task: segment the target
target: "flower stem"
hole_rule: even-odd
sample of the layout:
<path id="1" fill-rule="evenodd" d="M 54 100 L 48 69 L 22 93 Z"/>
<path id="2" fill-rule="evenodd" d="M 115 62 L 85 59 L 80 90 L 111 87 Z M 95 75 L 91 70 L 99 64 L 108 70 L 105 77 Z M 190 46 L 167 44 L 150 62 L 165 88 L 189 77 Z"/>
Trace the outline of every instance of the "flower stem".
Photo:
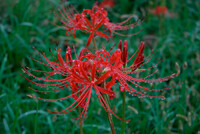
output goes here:
<path id="1" fill-rule="evenodd" d="M 126 95 L 125 97 L 125 91 L 123 91 L 123 98 L 122 111 L 122 118 L 125 119 L 125 99 Z M 121 134 L 124 134 L 125 133 L 125 129 L 126 123 L 125 121 L 122 121 L 121 126 Z"/>
<path id="2" fill-rule="evenodd" d="M 114 127 L 114 123 L 113 122 L 111 113 L 108 111 L 107 110 L 107 114 L 109 122 L 111 128 L 112 134 L 116 134 Z M 110 105 L 110 101 L 107 95 L 105 94 L 103 94 L 103 97 L 105 101 L 108 105 L 109 107 Z M 97 48 L 97 46 L 94 38 L 92 38 L 92 40 L 94 47 L 95 51 L 99 50 Z"/>
<path id="3" fill-rule="evenodd" d="M 125 89 L 123 92 L 123 95 L 122 99 L 123 97 L 122 108 L 122 119 L 126 120 L 125 119 L 125 97 L 126 99 Z M 125 131 L 126 123 L 127 122 L 123 121 L 121 123 L 121 134 L 125 134 Z M 124 69 L 126 66 L 126 64 L 124 64 L 123 67 Z"/>
<path id="4" fill-rule="evenodd" d="M 82 121 L 81 122 L 82 118 L 81 117 L 79 121 L 80 129 L 80 134 L 83 134 Z M 81 113 L 81 108 L 82 107 L 78 106 L 79 116 Z"/>
<path id="5" fill-rule="evenodd" d="M 114 127 L 114 123 L 113 122 L 111 113 L 108 111 L 107 110 L 107 114 L 109 122 L 111 128 L 112 134 L 116 134 Z M 103 94 L 103 97 L 108 105 L 110 106 L 110 102 L 108 96 L 105 94 Z"/>
<path id="6" fill-rule="evenodd" d="M 92 38 L 92 40 L 94 47 L 95 51 L 99 50 L 97 48 L 97 46 L 94 38 Z"/>

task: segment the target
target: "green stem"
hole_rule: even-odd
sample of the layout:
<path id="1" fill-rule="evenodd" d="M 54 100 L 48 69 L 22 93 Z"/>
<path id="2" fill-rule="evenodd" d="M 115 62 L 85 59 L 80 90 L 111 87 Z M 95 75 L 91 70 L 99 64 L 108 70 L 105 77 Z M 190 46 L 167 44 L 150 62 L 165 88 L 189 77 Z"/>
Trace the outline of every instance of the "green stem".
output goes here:
<path id="1" fill-rule="evenodd" d="M 107 110 L 107 114 L 109 122 L 111 128 L 112 134 L 116 134 L 114 127 L 114 123 L 113 122 L 111 113 L 108 111 Z M 112 105 L 110 103 L 110 101 L 107 95 L 105 94 L 103 94 L 103 97 L 108 106 Z M 95 51 L 99 50 L 97 48 L 97 46 L 94 38 L 92 38 L 92 40 L 94 47 Z M 105 107 L 106 107 L 106 106 L 105 105 Z"/>
<path id="2" fill-rule="evenodd" d="M 112 134 L 116 134 L 114 127 L 114 124 L 112 118 L 112 114 L 108 111 L 107 110 L 107 114 L 109 122 L 111 128 Z M 103 97 L 106 103 L 110 106 L 110 102 L 108 96 L 105 94 L 103 94 Z"/>
<path id="3" fill-rule="evenodd" d="M 83 134 L 82 121 L 81 122 L 82 118 L 81 117 L 79 121 L 80 129 L 80 134 Z M 78 106 L 79 116 L 81 113 L 81 108 L 82 107 Z"/>
<path id="4" fill-rule="evenodd" d="M 126 94 L 124 89 L 123 93 L 123 97 L 121 98 L 123 98 L 122 107 L 122 119 L 126 120 L 125 119 L 125 107 L 126 101 L 125 103 Z M 122 121 L 121 126 L 121 134 L 124 134 L 125 132 L 126 122 L 124 121 Z M 124 64 L 123 67 L 124 69 L 126 66 L 126 64 Z"/>
<path id="5" fill-rule="evenodd" d="M 39 107 L 38 109 L 38 103 L 39 103 L 37 99 L 36 100 L 36 104 L 37 110 L 36 111 L 35 122 L 34 133 L 37 134 L 38 120 L 38 111 Z"/>
<path id="6" fill-rule="evenodd" d="M 125 91 L 123 91 L 123 98 L 122 111 L 122 119 L 125 119 L 125 99 L 126 95 L 125 97 Z M 124 121 L 122 121 L 121 126 L 121 134 L 124 134 L 125 132 L 126 122 Z"/>
<path id="7" fill-rule="evenodd" d="M 92 38 L 92 40 L 94 47 L 95 51 L 97 51 L 97 46 L 94 38 Z"/>

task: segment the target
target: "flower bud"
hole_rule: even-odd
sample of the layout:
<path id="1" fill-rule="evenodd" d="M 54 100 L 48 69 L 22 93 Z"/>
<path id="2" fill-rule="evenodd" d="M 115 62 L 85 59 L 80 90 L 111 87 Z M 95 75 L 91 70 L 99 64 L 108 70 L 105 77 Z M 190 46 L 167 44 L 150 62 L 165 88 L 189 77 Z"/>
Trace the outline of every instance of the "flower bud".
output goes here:
<path id="1" fill-rule="evenodd" d="M 124 44 L 122 56 L 122 60 L 124 64 L 124 66 L 125 66 L 127 62 L 128 52 L 128 44 L 126 39 L 124 42 Z"/>
<path id="2" fill-rule="evenodd" d="M 122 41 L 121 39 L 118 45 L 118 50 L 119 48 L 122 52 Z"/>

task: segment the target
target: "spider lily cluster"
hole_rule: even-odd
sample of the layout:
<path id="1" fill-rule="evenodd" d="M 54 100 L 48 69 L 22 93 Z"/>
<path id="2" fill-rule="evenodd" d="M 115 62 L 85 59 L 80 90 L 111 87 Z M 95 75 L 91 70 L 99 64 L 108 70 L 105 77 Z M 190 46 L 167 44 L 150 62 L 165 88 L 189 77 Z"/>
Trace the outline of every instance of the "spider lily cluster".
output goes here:
<path id="1" fill-rule="evenodd" d="M 80 106 L 83 108 L 82 112 L 77 119 L 82 116 L 84 118 L 88 108 L 91 97 L 91 92 L 95 91 L 98 98 L 105 110 L 110 112 L 120 119 L 123 120 L 115 114 L 106 102 L 103 96 L 104 94 L 108 95 L 111 99 L 115 98 L 115 92 L 113 91 L 113 87 L 115 84 L 119 84 L 119 91 L 126 91 L 135 96 L 140 97 L 159 97 L 164 98 L 164 96 L 152 96 L 145 93 L 148 91 L 159 91 L 168 89 L 170 88 L 158 89 L 152 89 L 144 87 L 136 83 L 139 82 L 152 83 L 166 81 L 176 76 L 176 74 L 171 75 L 163 78 L 155 79 L 146 79 L 153 75 L 152 73 L 144 78 L 135 78 L 130 76 L 129 74 L 134 73 L 139 73 L 150 69 L 156 65 L 149 68 L 141 70 L 137 69 L 148 62 L 153 54 L 153 53 L 144 58 L 143 52 L 144 50 L 144 43 L 142 42 L 138 50 L 132 56 L 130 59 L 127 59 L 128 51 L 128 46 L 127 41 L 124 42 L 124 46 L 122 50 L 122 41 L 119 41 L 118 49 L 111 54 L 111 53 L 103 49 L 98 50 L 94 54 L 87 49 L 86 48 L 82 49 L 79 55 L 76 59 L 72 59 L 71 50 L 68 46 L 64 59 L 60 54 L 61 49 L 57 49 L 57 58 L 53 55 L 56 61 L 52 61 L 47 58 L 44 53 L 38 52 L 42 58 L 41 57 L 41 61 L 31 58 L 36 61 L 48 67 L 53 71 L 48 72 L 39 70 L 35 70 L 27 67 L 23 67 L 24 71 L 28 74 L 36 79 L 51 83 L 49 84 L 43 84 L 35 82 L 23 76 L 26 79 L 36 85 L 44 88 L 53 89 L 57 90 L 53 90 L 43 91 L 34 89 L 30 87 L 34 91 L 42 93 L 56 92 L 65 89 L 70 86 L 72 91 L 72 94 L 63 98 L 55 99 L 46 99 L 40 98 L 36 96 L 31 95 L 30 97 L 34 97 L 42 100 L 51 101 L 63 100 L 71 97 L 75 100 L 74 103 L 69 106 L 65 109 L 58 112 L 49 112 L 59 114 L 64 114 L 69 112 Z M 41 78 L 34 75 L 31 71 L 35 71 L 40 72 L 45 74 L 46 78 Z M 64 77 L 61 79 L 53 79 L 52 76 L 54 75 L 61 75 Z M 127 62 L 131 60 L 131 58 L 134 58 L 134 61 L 131 66 L 126 66 Z M 134 87 L 130 86 L 129 82 L 130 83 L 145 90 L 138 90 Z"/>
<path id="2" fill-rule="evenodd" d="M 152 51 L 146 58 L 143 53 L 145 46 L 144 42 L 141 42 L 140 46 L 130 58 L 128 58 L 128 44 L 125 39 L 124 44 L 121 40 L 118 44 L 118 48 L 112 53 L 104 49 L 96 50 L 92 53 L 88 48 L 83 48 L 75 59 L 72 58 L 71 49 L 69 46 L 67 49 L 64 58 L 61 54 L 61 49 L 56 49 L 56 56 L 50 51 L 54 60 L 50 60 L 44 53 L 39 51 L 34 48 L 40 55 L 40 61 L 31 57 L 31 59 L 47 67 L 52 71 L 38 70 L 23 66 L 23 71 L 35 79 L 40 80 L 40 82 L 36 82 L 22 75 L 25 79 L 34 84 L 47 90 L 40 90 L 29 87 L 31 89 L 37 92 L 42 93 L 59 92 L 57 91 L 69 89 L 71 90 L 71 94 L 63 98 L 49 99 L 41 98 L 30 94 L 29 97 L 33 97 L 41 100 L 52 101 L 64 100 L 69 98 L 73 98 L 74 102 L 66 108 L 60 111 L 48 111 L 57 114 L 65 114 L 75 109 L 79 106 L 83 109 L 76 119 L 82 118 L 83 121 L 88 109 L 92 92 L 96 92 L 96 95 L 103 107 L 107 112 L 111 113 L 121 120 L 125 120 L 116 115 L 107 102 L 105 97 L 107 96 L 111 99 L 115 98 L 116 91 L 127 91 L 128 93 L 138 97 L 159 97 L 164 98 L 164 96 L 154 96 L 147 94 L 152 91 L 160 91 L 170 89 L 171 87 L 160 89 L 153 89 L 142 86 L 138 83 L 153 83 L 166 81 L 178 75 L 174 74 L 161 78 L 155 79 L 150 79 L 157 71 L 143 78 L 134 78 L 132 74 L 140 73 L 149 70 L 156 66 L 159 62 L 153 66 L 145 69 L 138 69 L 149 61 L 155 53 Z M 62 28 L 66 29 L 66 36 L 71 30 L 74 37 L 75 37 L 75 31 L 80 30 L 84 32 L 90 33 L 86 46 L 89 46 L 92 39 L 96 36 L 103 37 L 107 39 L 111 37 L 113 32 L 117 34 L 123 35 L 115 31 L 122 30 L 126 30 L 137 25 L 139 23 L 124 25 L 131 17 L 120 23 L 111 23 L 107 16 L 107 11 L 95 5 L 92 10 L 88 9 L 83 10 L 81 14 L 77 13 L 73 10 L 68 11 L 63 7 L 59 10 L 61 14 L 62 18 L 59 17 L 60 21 L 65 25 Z M 44 77 L 37 76 L 32 72 L 42 73 Z M 55 75 L 63 77 L 59 79 L 55 77 Z M 105 31 L 110 31 L 108 36 Z M 115 91 L 114 87 L 118 87 Z"/>
<path id="3" fill-rule="evenodd" d="M 136 26 L 141 23 L 138 21 L 134 22 L 136 23 L 130 24 L 125 24 L 134 16 L 131 16 L 126 20 L 120 23 L 112 23 L 110 22 L 108 17 L 107 16 L 107 11 L 102 8 L 98 7 L 99 6 L 95 6 L 91 9 L 93 10 L 87 9 L 83 10 L 82 13 L 77 13 L 79 12 L 75 11 L 71 8 L 67 11 L 66 10 L 64 7 L 58 9 L 61 15 L 61 17 L 60 18 L 57 14 L 58 19 L 62 22 L 63 26 L 58 26 L 64 29 L 66 29 L 66 35 L 69 36 L 68 32 L 72 32 L 73 37 L 76 38 L 75 32 L 77 31 L 75 30 L 81 30 L 81 31 L 86 33 L 90 33 L 86 46 L 89 46 L 93 38 L 96 36 L 102 37 L 107 39 L 111 38 L 113 33 L 117 34 L 121 36 L 131 36 L 136 34 L 137 33 L 126 35 L 116 32 L 118 31 L 127 30 Z M 109 33 L 109 34 L 106 33 L 110 32 Z"/>

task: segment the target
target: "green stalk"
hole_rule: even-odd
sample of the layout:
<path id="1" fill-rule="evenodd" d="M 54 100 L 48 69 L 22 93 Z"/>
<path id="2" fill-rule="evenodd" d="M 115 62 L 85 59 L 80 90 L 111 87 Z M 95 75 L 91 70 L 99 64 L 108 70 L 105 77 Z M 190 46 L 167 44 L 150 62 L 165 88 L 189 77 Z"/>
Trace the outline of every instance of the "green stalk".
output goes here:
<path id="1" fill-rule="evenodd" d="M 112 114 L 108 111 L 107 110 L 107 114 L 109 122 L 111 128 L 112 134 L 116 134 L 113 121 L 112 118 Z M 108 96 L 105 94 L 103 94 L 103 97 L 106 103 L 110 106 L 110 102 Z"/>
<path id="2" fill-rule="evenodd" d="M 35 122 L 34 126 L 35 124 L 34 130 L 34 134 L 37 134 L 38 120 L 38 110 L 39 108 L 38 103 L 39 103 L 37 99 L 36 100 L 36 105 L 37 109 L 36 112 L 37 110 L 35 117 Z"/>
<path id="3" fill-rule="evenodd" d="M 112 134 L 116 134 L 114 127 L 114 123 L 113 122 L 111 113 L 108 111 L 107 110 L 107 114 L 110 126 L 112 133 Z M 110 101 L 107 95 L 105 94 L 103 94 L 103 97 L 107 105 L 110 107 L 111 103 L 110 105 Z M 99 50 L 97 48 L 97 46 L 94 38 L 92 38 L 92 40 L 94 47 L 95 51 Z M 106 107 L 106 106 L 105 105 L 105 107 Z"/>
<path id="4" fill-rule="evenodd" d="M 95 51 L 99 50 L 97 48 L 97 46 L 94 38 L 92 38 L 92 40 L 94 47 Z"/>
<path id="5" fill-rule="evenodd" d="M 122 111 L 122 119 L 125 119 L 125 100 L 126 94 L 125 96 L 125 91 L 123 91 L 123 98 Z M 124 121 L 122 121 L 121 126 L 121 134 L 124 134 L 125 132 L 126 122 Z"/>
<path id="6" fill-rule="evenodd" d="M 82 118 L 81 116 L 79 121 L 80 129 L 80 134 L 83 134 L 82 121 L 81 122 Z M 78 106 L 79 116 L 81 113 L 81 108 L 82 107 Z"/>
<path id="7" fill-rule="evenodd" d="M 125 89 L 123 92 L 123 96 L 122 99 L 123 97 L 122 108 L 122 119 L 126 120 L 125 119 L 125 97 L 126 99 Z M 121 126 L 121 134 L 124 134 L 125 132 L 126 122 L 124 121 L 122 121 Z M 122 66 L 125 68 L 126 65 Z"/>

